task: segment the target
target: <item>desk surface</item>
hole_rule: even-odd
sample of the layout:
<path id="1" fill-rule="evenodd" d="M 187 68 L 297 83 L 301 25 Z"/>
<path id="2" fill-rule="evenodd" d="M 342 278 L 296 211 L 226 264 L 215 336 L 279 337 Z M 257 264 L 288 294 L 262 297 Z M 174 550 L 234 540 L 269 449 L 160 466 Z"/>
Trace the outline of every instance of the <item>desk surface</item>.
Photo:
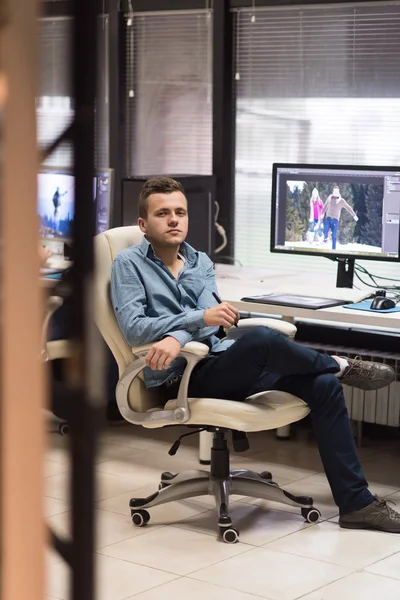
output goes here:
<path id="1" fill-rule="evenodd" d="M 350 325 L 359 325 L 382 329 L 400 329 L 400 312 L 382 314 L 346 309 L 341 306 L 317 310 L 283 306 L 279 306 L 248 302 L 242 302 L 241 298 L 245 296 L 253 296 L 271 293 L 288 293 L 308 296 L 340 298 L 348 298 L 356 302 L 361 293 L 368 293 L 368 287 L 361 291 L 357 290 L 338 289 L 332 286 L 332 282 L 322 275 L 318 277 L 318 288 L 313 280 L 309 280 L 303 275 L 267 276 L 261 280 L 254 280 L 220 277 L 217 272 L 217 284 L 221 298 L 225 301 L 229 302 L 241 311 L 253 312 L 268 315 L 279 315 L 283 317 L 340 323 Z"/>

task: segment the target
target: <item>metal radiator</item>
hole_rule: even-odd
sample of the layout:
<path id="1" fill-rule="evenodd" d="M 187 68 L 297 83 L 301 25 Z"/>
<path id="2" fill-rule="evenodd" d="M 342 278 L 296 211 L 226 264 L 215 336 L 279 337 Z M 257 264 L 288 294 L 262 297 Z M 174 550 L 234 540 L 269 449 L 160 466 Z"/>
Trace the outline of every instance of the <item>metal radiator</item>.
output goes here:
<path id="1" fill-rule="evenodd" d="M 396 379 L 391 385 L 376 391 L 364 391 L 347 386 L 343 386 L 345 396 L 350 418 L 354 420 L 395 427 L 400 427 L 400 354 L 394 354 L 342 347 L 326 346 L 322 344 L 302 344 L 324 353 L 337 355 L 345 357 L 354 358 L 357 356 L 365 360 L 384 363 L 392 366 L 396 374 Z"/>

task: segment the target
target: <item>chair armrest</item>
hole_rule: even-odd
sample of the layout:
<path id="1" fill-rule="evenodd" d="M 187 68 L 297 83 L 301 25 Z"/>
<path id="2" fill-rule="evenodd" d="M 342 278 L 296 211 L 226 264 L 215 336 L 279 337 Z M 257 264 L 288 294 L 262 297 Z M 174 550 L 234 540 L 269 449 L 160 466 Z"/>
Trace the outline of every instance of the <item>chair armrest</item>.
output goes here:
<path id="1" fill-rule="evenodd" d="M 45 315 L 42 327 L 41 340 L 41 354 L 42 360 L 47 361 L 50 359 L 47 350 L 47 344 L 49 328 L 51 319 L 57 309 L 61 307 L 63 303 L 63 299 L 58 296 L 49 296 L 46 301 L 46 306 Z"/>
<path id="2" fill-rule="evenodd" d="M 154 423 L 157 422 L 160 427 L 170 425 L 182 424 L 186 422 L 190 419 L 190 411 L 188 403 L 188 392 L 190 377 L 193 370 L 199 361 L 203 359 L 209 352 L 208 346 L 199 342 L 190 342 L 182 347 L 178 356 L 186 359 L 186 366 L 179 386 L 177 402 L 175 409 L 157 410 L 144 413 L 133 411 L 128 402 L 129 389 L 133 381 L 146 366 L 145 358 L 153 343 L 131 348 L 132 352 L 137 358 L 130 364 L 121 377 L 117 385 L 116 392 L 117 403 L 121 413 L 125 419 L 134 424 L 139 425 L 143 425 L 150 422 Z"/>
<path id="3" fill-rule="evenodd" d="M 284 335 L 290 338 L 294 338 L 297 331 L 297 328 L 292 324 L 287 322 L 280 319 L 264 318 L 260 317 L 258 318 L 253 318 L 243 319 L 238 321 L 238 328 L 242 330 L 249 329 L 253 327 L 262 326 L 278 331 Z M 235 329 L 236 328 L 232 327 L 227 330 L 228 337 L 236 338 L 239 337 L 242 332 L 236 332 L 235 336 Z"/>

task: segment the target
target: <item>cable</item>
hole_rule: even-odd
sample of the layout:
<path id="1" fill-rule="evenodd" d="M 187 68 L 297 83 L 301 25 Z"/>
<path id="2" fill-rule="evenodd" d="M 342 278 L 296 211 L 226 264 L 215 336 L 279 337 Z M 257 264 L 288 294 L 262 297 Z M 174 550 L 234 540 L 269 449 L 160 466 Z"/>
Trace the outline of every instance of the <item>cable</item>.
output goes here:
<path id="1" fill-rule="evenodd" d="M 356 263 L 356 269 L 357 269 L 363 272 L 363 273 L 373 277 L 377 279 L 385 280 L 390 281 L 399 282 L 400 284 L 400 280 L 398 279 L 391 278 L 372 274 L 363 266 Z"/>
<path id="2" fill-rule="evenodd" d="M 217 201 L 214 201 L 216 208 L 216 213 L 214 219 L 214 223 L 217 230 L 217 231 L 222 238 L 222 242 L 220 246 L 219 246 L 214 250 L 214 254 L 217 254 L 223 250 L 227 245 L 227 237 L 225 229 L 218 223 L 218 218 L 220 210 L 220 209 L 219 205 Z"/>

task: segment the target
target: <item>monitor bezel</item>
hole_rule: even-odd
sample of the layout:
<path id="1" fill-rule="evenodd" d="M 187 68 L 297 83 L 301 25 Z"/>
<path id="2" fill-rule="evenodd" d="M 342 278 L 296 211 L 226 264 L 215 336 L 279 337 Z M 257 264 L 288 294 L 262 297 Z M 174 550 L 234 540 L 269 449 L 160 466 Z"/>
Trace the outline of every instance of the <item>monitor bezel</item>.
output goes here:
<path id="1" fill-rule="evenodd" d="M 324 169 L 370 171 L 384 172 L 386 171 L 400 174 L 400 167 L 374 166 L 356 166 L 352 165 L 320 164 L 290 163 L 273 163 L 272 174 L 271 211 L 270 252 L 289 255 L 302 255 L 327 258 L 333 260 L 343 259 L 347 258 L 357 260 L 367 260 L 389 262 L 400 262 L 400 234 L 398 241 L 398 257 L 378 256 L 369 256 L 362 254 L 333 252 L 315 251 L 314 252 L 306 249 L 294 250 L 287 250 L 275 248 L 276 213 L 277 175 L 278 169 L 283 168 L 289 169 L 293 168 L 298 169 Z"/>
<path id="2" fill-rule="evenodd" d="M 95 168 L 95 176 L 97 180 L 98 176 L 104 173 L 108 173 L 109 179 L 108 190 L 109 200 L 108 204 L 107 223 L 107 229 L 111 228 L 111 217 L 113 209 L 114 193 L 114 184 L 115 170 L 112 168 Z M 96 221 L 95 219 L 96 230 L 95 235 L 99 235 L 97 233 L 97 190 L 96 188 L 95 209 L 95 215 Z"/>

